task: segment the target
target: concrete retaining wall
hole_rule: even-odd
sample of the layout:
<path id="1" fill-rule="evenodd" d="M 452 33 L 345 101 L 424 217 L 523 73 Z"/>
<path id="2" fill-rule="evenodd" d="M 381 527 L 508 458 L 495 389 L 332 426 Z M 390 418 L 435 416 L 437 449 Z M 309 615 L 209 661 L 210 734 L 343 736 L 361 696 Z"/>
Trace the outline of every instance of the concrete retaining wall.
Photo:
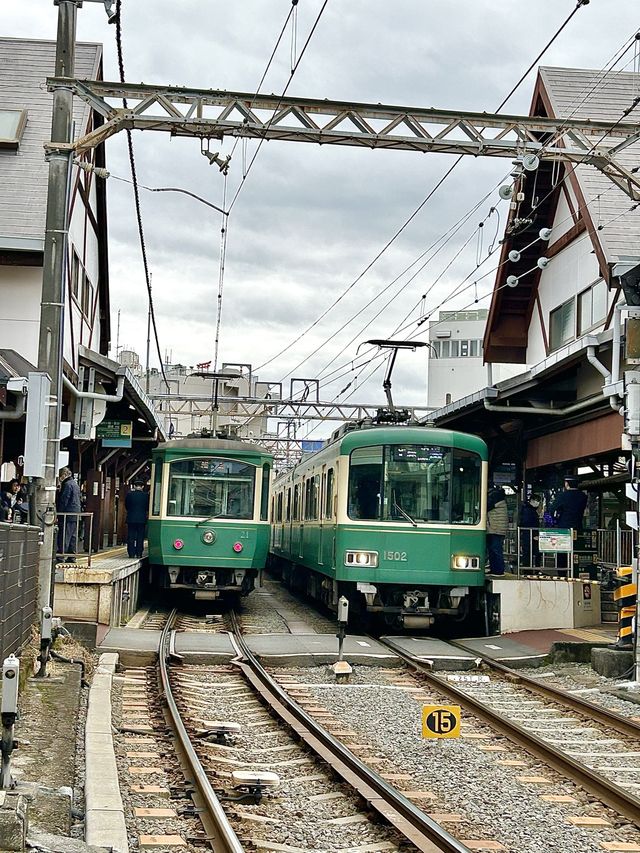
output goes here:
<path id="1" fill-rule="evenodd" d="M 521 580 L 492 578 L 492 591 L 500 595 L 501 617 L 501 631 L 505 633 L 523 630 L 557 628 L 576 628 L 599 625 L 601 621 L 600 588 L 598 583 L 581 581 L 521 579 Z"/>

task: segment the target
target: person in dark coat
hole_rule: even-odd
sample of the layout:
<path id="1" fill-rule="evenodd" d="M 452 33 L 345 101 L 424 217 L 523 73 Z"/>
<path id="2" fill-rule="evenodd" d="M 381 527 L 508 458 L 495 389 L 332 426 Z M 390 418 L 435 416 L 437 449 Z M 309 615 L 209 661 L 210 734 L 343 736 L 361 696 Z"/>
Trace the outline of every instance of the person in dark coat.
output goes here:
<path id="1" fill-rule="evenodd" d="M 553 505 L 553 513 L 556 523 L 559 528 L 571 528 L 577 530 L 582 530 L 584 512 L 586 507 L 588 498 L 586 493 L 578 489 L 578 479 L 575 477 L 566 477 L 564 484 L 565 489 L 557 498 Z"/>
<path id="2" fill-rule="evenodd" d="M 144 491 L 144 483 L 140 479 L 133 482 L 133 490 L 129 491 L 125 499 L 127 530 L 127 551 L 130 558 L 139 558 L 143 555 L 145 528 L 148 516 L 149 494 Z"/>
<path id="3" fill-rule="evenodd" d="M 537 494 L 533 494 L 522 504 L 520 512 L 519 525 L 521 529 L 520 534 L 521 553 L 524 566 L 540 566 L 539 535 L 540 517 L 539 519 L 538 509 L 541 503 L 541 499 Z"/>
<path id="4" fill-rule="evenodd" d="M 74 557 L 69 555 L 76 554 L 78 521 L 81 510 L 81 494 L 79 485 L 73 477 L 70 468 L 64 467 L 59 470 L 60 487 L 56 500 L 56 507 L 59 514 L 58 521 L 58 539 L 57 546 L 58 554 L 66 558 L 66 562 L 74 562 Z"/>

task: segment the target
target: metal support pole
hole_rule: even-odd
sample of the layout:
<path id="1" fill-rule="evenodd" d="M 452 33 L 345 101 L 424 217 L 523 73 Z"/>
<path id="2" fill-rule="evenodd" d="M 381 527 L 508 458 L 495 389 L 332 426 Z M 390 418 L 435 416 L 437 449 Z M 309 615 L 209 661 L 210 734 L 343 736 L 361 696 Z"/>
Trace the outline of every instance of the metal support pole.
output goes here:
<path id="1" fill-rule="evenodd" d="M 2 683 L 1 718 L 2 730 L 0 738 L 0 751 L 1 755 L 0 770 L 0 790 L 8 790 L 16 786 L 11 774 L 11 755 L 15 747 L 14 736 L 14 727 L 18 709 L 19 665 L 19 661 L 14 655 L 10 655 L 3 663 L 2 674 Z"/>
<path id="2" fill-rule="evenodd" d="M 43 525 L 43 544 L 40 550 L 39 571 L 39 603 L 41 607 L 50 604 L 53 572 L 56 474 L 61 415 L 62 373 L 62 352 L 64 333 L 64 280 L 68 230 L 68 214 L 67 191 L 72 152 L 64 146 L 72 141 L 73 94 L 70 88 L 62 84 L 54 87 L 51 139 L 54 146 L 49 153 L 49 171 L 39 335 L 38 370 L 48 374 L 51 380 L 51 400 L 49 410 L 44 476 L 38 481 L 36 495 L 36 508 L 38 520 Z M 57 76 L 74 77 L 75 39 L 77 7 L 81 0 L 53 0 L 58 6 L 58 22 L 55 67 Z M 55 148 L 56 143 L 62 143 L 61 148 Z"/>

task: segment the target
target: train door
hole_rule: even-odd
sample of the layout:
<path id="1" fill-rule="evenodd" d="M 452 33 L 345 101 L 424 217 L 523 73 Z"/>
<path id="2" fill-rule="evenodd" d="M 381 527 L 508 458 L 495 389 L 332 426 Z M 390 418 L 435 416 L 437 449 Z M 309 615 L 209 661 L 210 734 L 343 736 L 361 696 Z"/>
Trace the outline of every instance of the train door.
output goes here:
<path id="1" fill-rule="evenodd" d="M 317 561 L 320 566 L 324 565 L 323 554 L 323 547 L 325 524 L 324 509 L 326 490 L 326 465 L 323 465 L 320 481 L 317 512 L 318 524 L 317 557 Z"/>
<path id="2" fill-rule="evenodd" d="M 283 548 L 284 552 L 290 554 L 292 551 L 291 545 L 292 531 L 292 491 L 291 486 L 288 486 L 286 490 L 285 521 Z"/>
<path id="3" fill-rule="evenodd" d="M 289 552 L 291 558 L 295 559 L 300 555 L 301 543 L 301 530 L 300 526 L 301 516 L 301 488 L 300 483 L 294 485 L 293 493 L 292 521 L 290 551 Z"/>
<path id="4" fill-rule="evenodd" d="M 306 514 L 308 510 L 309 504 L 307 492 L 308 492 L 310 480 L 308 479 L 303 479 L 300 485 L 300 520 L 299 529 L 300 533 L 299 538 L 299 551 L 298 556 L 300 559 L 304 559 L 305 529 L 305 524 Z"/>
<path id="5" fill-rule="evenodd" d="M 335 495 L 336 479 L 334 467 L 330 467 L 327 471 L 326 476 L 326 485 L 322 509 L 323 521 L 322 554 L 322 561 L 325 567 L 335 568 L 335 547 L 334 545 L 336 532 L 335 515 L 336 511 L 335 504 L 336 504 Z"/>

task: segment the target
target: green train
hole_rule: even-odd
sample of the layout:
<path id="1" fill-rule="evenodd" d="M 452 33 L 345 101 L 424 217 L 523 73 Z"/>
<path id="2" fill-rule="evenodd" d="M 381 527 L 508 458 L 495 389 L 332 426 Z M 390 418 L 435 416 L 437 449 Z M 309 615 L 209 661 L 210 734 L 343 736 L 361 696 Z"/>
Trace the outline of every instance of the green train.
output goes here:
<path id="1" fill-rule="evenodd" d="M 239 441 L 216 439 L 188 438 L 162 443 L 153 451 L 148 532 L 150 569 L 153 583 L 165 589 L 190 591 L 196 599 L 232 599 L 247 595 L 254 588 L 255 578 L 264 567 L 268 552 L 270 530 L 268 517 L 272 456 L 260 447 Z"/>
<path id="2" fill-rule="evenodd" d="M 272 530 L 270 564 L 282 573 L 283 581 L 335 610 L 340 596 L 345 594 L 359 615 L 383 620 L 389 626 L 414 629 L 430 627 L 437 620 L 471 621 L 476 616 L 480 625 L 485 625 L 485 555 L 488 460 L 486 444 L 476 436 L 419 426 L 377 426 L 348 430 L 348 425 L 335 432 L 330 443 L 275 481 L 272 498 Z"/>

